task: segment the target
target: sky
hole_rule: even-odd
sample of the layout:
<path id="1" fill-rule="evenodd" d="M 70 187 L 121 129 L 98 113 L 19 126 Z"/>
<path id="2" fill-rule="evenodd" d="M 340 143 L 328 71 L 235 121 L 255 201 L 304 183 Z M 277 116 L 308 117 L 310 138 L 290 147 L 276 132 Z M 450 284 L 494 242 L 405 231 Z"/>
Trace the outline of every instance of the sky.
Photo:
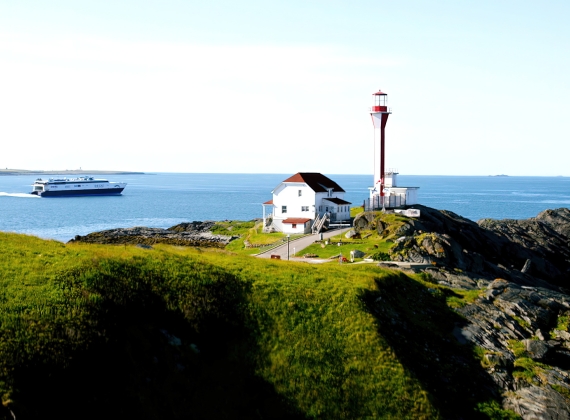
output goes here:
<path id="1" fill-rule="evenodd" d="M 326 174 L 373 174 L 374 132 L 369 113 L 373 94 L 379 89 L 387 93 L 391 112 L 386 129 L 386 167 L 395 168 L 403 175 L 489 175 L 570 176 L 569 106 L 570 92 L 570 1 L 541 2 L 494 0 L 405 1 L 275 0 L 210 1 L 178 0 L 0 0 L 0 168 L 53 170 L 88 169 L 158 172 L 270 173 L 320 172 Z"/>

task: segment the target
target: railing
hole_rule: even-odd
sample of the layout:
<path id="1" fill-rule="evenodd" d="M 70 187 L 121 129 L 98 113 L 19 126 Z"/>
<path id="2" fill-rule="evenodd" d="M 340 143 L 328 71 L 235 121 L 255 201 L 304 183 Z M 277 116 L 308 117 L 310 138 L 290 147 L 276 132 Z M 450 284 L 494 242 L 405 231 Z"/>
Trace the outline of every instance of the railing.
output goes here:
<path id="1" fill-rule="evenodd" d="M 320 219 L 318 214 L 316 214 L 315 220 L 312 227 L 312 234 L 316 234 L 320 233 L 321 230 L 327 220 L 329 220 L 329 216 L 326 212 Z"/>
<path id="2" fill-rule="evenodd" d="M 368 199 L 364 200 L 364 207 L 365 211 L 370 211 L 381 210 L 384 208 L 395 208 L 407 205 L 405 196 L 386 196 L 382 197 L 378 195 Z"/>

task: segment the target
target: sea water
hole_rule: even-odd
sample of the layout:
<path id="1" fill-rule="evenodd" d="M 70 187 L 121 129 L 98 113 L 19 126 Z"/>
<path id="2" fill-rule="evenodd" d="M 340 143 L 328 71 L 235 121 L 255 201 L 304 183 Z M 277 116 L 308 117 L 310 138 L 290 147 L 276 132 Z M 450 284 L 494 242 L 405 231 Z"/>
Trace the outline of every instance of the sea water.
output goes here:
<path id="1" fill-rule="evenodd" d="M 271 190 L 292 174 L 205 174 L 159 173 L 155 174 L 104 176 L 110 180 L 129 183 L 121 196 L 42 198 L 29 194 L 36 175 L 0 176 L 0 231 L 16 232 L 67 242 L 75 236 L 112 228 L 142 226 L 165 228 L 182 222 L 212 220 L 249 220 L 262 217 L 262 203 L 272 199 Z M 405 176 L 399 175 L 398 186 L 419 187 L 419 203 L 433 208 L 449 210 L 474 221 L 484 218 L 502 219 L 506 218 L 521 219 L 535 216 L 541 211 L 549 208 L 570 207 L 570 177 Z M 359 207 L 367 197 L 373 180 L 371 175 L 342 175 L 326 174 L 346 191 L 344 199 Z"/>

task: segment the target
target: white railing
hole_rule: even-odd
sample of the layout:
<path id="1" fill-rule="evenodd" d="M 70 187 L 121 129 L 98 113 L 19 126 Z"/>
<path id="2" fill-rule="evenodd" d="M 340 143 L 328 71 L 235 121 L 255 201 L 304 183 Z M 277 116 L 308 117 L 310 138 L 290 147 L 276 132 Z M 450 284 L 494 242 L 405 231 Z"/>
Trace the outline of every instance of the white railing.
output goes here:
<path id="1" fill-rule="evenodd" d="M 378 195 L 371 198 L 366 199 L 364 202 L 365 211 L 370 211 L 381 210 L 384 208 L 395 208 L 407 205 L 405 196 L 386 196 L 382 197 Z"/>

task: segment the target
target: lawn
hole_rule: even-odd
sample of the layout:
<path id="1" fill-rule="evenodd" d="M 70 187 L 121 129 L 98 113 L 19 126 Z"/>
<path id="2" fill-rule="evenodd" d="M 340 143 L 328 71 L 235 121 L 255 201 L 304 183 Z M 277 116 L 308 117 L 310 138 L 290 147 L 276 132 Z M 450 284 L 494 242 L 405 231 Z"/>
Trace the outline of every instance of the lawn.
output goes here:
<path id="1" fill-rule="evenodd" d="M 446 417 L 474 418 L 477 404 L 489 398 L 476 370 L 479 362 L 449 356 L 466 352 L 451 340 L 456 318 L 440 294 L 428 291 L 439 287 L 394 271 L 371 266 L 319 265 L 257 259 L 227 251 L 160 245 L 148 250 L 132 246 L 65 244 L 21 235 L 0 233 L 0 278 L 3 286 L 0 303 L 0 418 L 173 418 L 237 418 L 434 419 Z M 434 350 L 447 356 L 437 362 Z"/>

